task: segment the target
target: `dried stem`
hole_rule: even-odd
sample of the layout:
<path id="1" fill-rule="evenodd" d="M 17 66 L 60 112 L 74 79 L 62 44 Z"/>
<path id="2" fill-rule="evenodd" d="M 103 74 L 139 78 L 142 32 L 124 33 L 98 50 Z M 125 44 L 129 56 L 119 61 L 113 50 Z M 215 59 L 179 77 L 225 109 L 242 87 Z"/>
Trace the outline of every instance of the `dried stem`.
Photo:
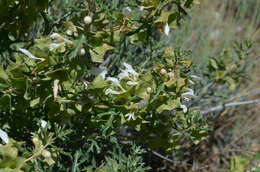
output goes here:
<path id="1" fill-rule="evenodd" d="M 202 111 L 202 115 L 203 113 L 204 115 L 209 113 L 212 112 L 219 111 L 223 110 L 228 107 L 240 106 L 240 105 L 255 104 L 260 103 L 260 99 L 257 99 L 253 100 L 245 101 L 233 102 L 224 104 L 214 107 L 207 109 Z"/>

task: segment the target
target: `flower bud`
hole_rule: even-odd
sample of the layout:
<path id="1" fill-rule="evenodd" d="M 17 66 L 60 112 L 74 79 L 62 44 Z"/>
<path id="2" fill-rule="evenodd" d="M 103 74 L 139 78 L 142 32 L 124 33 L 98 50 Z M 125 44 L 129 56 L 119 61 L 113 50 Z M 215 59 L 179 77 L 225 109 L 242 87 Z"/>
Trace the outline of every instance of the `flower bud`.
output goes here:
<path id="1" fill-rule="evenodd" d="M 147 90 L 148 93 L 151 93 L 152 92 L 152 88 L 150 87 L 148 87 Z"/>
<path id="2" fill-rule="evenodd" d="M 91 23 L 92 23 L 92 18 L 89 16 L 85 16 L 84 19 L 84 23 L 87 25 Z"/>
<path id="3" fill-rule="evenodd" d="M 81 48 L 79 54 L 82 56 L 86 54 L 86 52 L 84 48 Z"/>
<path id="4" fill-rule="evenodd" d="M 74 32 L 74 36 L 77 37 L 79 36 L 77 32 Z"/>
<path id="5" fill-rule="evenodd" d="M 50 158 L 51 157 L 51 153 L 47 150 L 43 150 L 42 152 L 42 156 L 46 158 Z"/>
<path id="6" fill-rule="evenodd" d="M 174 78 L 174 76 L 175 76 L 173 72 L 169 72 L 168 75 L 170 79 Z"/>
<path id="7" fill-rule="evenodd" d="M 67 30 L 66 33 L 68 36 L 72 36 L 73 34 L 74 33 L 70 30 Z"/>
<path id="8" fill-rule="evenodd" d="M 167 72 L 163 67 L 160 71 L 161 74 L 163 75 L 167 74 Z"/>
<path id="9" fill-rule="evenodd" d="M 35 145 L 39 145 L 40 144 L 40 140 L 36 137 L 35 136 L 32 140 L 33 144 Z"/>

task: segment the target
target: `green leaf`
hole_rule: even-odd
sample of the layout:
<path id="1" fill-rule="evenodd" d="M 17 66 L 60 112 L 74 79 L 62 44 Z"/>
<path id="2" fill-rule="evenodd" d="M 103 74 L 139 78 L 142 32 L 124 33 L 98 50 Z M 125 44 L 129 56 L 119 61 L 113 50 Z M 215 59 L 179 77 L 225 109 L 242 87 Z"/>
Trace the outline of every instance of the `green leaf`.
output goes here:
<path id="1" fill-rule="evenodd" d="M 7 81 L 9 77 L 2 67 L 0 67 L 0 79 L 2 79 L 6 81 Z"/>
<path id="2" fill-rule="evenodd" d="M 246 169 L 250 162 L 250 160 L 249 159 L 238 156 L 235 156 L 231 158 L 231 167 L 230 172 L 245 172 Z"/>
<path id="3" fill-rule="evenodd" d="M 30 107 L 34 107 L 40 103 L 40 97 L 39 97 L 35 99 L 30 101 Z"/>
<path id="4" fill-rule="evenodd" d="M 170 27 L 174 27 L 176 24 L 176 20 L 177 22 L 178 17 L 180 17 L 178 12 L 175 12 L 171 13 L 168 17 L 168 25 L 169 23 Z"/>
<path id="5" fill-rule="evenodd" d="M 179 108 L 181 104 L 180 101 L 179 97 L 178 99 L 174 99 L 170 100 L 167 101 L 167 104 L 164 104 L 157 108 L 159 109 L 155 110 L 159 113 L 162 113 L 164 111 L 168 111 L 172 110 L 176 108 Z"/>
<path id="6" fill-rule="evenodd" d="M 58 69 L 51 71 L 45 73 L 45 75 L 46 75 L 52 78 L 53 79 L 57 79 L 61 81 L 64 81 L 68 79 L 68 75 L 67 71 L 68 73 L 67 69 L 62 68 L 58 68 Z"/>
<path id="7" fill-rule="evenodd" d="M 11 102 L 11 96 L 9 95 L 5 95 L 1 97 L 0 98 L 0 105 L 1 109 L 4 109 L 2 110 L 6 109 L 6 110 L 10 108 Z"/>
<path id="8" fill-rule="evenodd" d="M 218 66 L 216 60 L 212 59 L 210 59 L 210 66 L 214 68 L 216 71 L 218 68 Z"/>
<path id="9" fill-rule="evenodd" d="M 68 110 L 66 110 L 69 115 L 72 116 L 76 114 L 76 113 L 73 109 L 69 108 L 66 109 Z"/>
<path id="10" fill-rule="evenodd" d="M 164 23 L 168 23 L 168 20 L 169 16 L 173 13 L 169 11 L 162 11 L 160 17 L 154 22 L 157 23 L 157 22 Z"/>
<path id="11" fill-rule="evenodd" d="M 112 50 L 113 48 L 113 47 L 106 44 L 101 45 L 103 46 L 96 47 L 92 50 L 89 52 L 91 52 L 91 56 L 92 62 L 102 63 L 104 60 L 104 58 L 108 50 Z"/>
<path id="12" fill-rule="evenodd" d="M 94 89 L 98 89 L 105 88 L 107 86 L 107 82 L 104 80 L 102 76 L 97 76 L 92 83 L 92 88 Z"/>

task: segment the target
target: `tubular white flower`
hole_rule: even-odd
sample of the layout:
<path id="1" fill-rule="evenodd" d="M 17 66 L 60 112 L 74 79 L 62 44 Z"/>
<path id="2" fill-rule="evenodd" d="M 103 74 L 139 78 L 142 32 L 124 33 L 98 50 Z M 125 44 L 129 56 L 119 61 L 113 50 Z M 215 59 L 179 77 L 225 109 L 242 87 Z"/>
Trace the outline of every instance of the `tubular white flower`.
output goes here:
<path id="1" fill-rule="evenodd" d="M 63 38 L 60 34 L 56 33 L 52 33 L 50 36 L 51 39 L 54 39 Z"/>
<path id="2" fill-rule="evenodd" d="M 66 43 L 63 42 L 61 43 L 51 43 L 49 47 L 49 50 L 52 51 L 64 45 Z"/>
<path id="3" fill-rule="evenodd" d="M 124 116 L 127 117 L 129 121 L 132 120 L 136 120 L 136 118 L 134 114 L 135 114 L 133 111 L 132 113 L 128 113 Z"/>
<path id="4" fill-rule="evenodd" d="M 187 88 L 188 92 L 183 93 L 182 96 L 183 97 L 195 97 L 194 92 L 195 91 L 189 88 Z"/>
<path id="5" fill-rule="evenodd" d="M 188 80 L 189 83 L 193 85 L 195 84 L 192 80 Z"/>
<path id="6" fill-rule="evenodd" d="M 83 80 L 83 83 L 86 89 L 87 88 L 89 87 L 89 82 L 85 80 Z"/>
<path id="7" fill-rule="evenodd" d="M 124 62 L 123 64 L 126 69 L 124 70 L 130 74 L 134 75 L 135 76 L 139 75 L 138 74 L 133 68 L 130 64 Z"/>
<path id="8" fill-rule="evenodd" d="M 111 94 L 115 94 L 116 95 L 124 93 L 119 91 L 118 91 L 110 89 L 109 87 L 108 89 L 106 89 L 105 93 L 106 95 Z"/>
<path id="9" fill-rule="evenodd" d="M 40 124 L 42 128 L 45 128 L 47 124 L 48 123 L 44 120 L 40 120 Z"/>
<path id="10" fill-rule="evenodd" d="M 112 82 L 112 84 L 116 86 L 121 87 L 120 81 L 116 78 L 114 77 L 107 77 L 107 80 Z"/>
<path id="11" fill-rule="evenodd" d="M 139 7 L 140 11 L 142 11 L 146 8 L 143 6 L 141 6 Z"/>
<path id="12" fill-rule="evenodd" d="M 167 22 L 164 27 L 164 32 L 166 36 L 169 36 L 170 30 L 170 28 Z"/>
<path id="13" fill-rule="evenodd" d="M 186 97 L 182 97 L 185 99 L 183 100 L 190 101 L 190 98 Z"/>
<path id="14" fill-rule="evenodd" d="M 107 73 L 108 73 L 107 69 L 103 69 L 105 70 L 101 70 L 103 71 L 99 73 L 99 77 L 100 75 L 104 80 L 105 78 Z"/>
<path id="15" fill-rule="evenodd" d="M 9 138 L 7 133 L 1 129 L 0 130 L 0 137 L 3 141 L 6 145 L 9 141 Z"/>
<path id="16" fill-rule="evenodd" d="M 50 36 L 51 39 L 59 39 L 65 41 L 66 43 L 73 44 L 73 42 L 65 38 L 64 37 L 57 33 L 52 33 Z"/>
<path id="17" fill-rule="evenodd" d="M 137 85 L 138 83 L 139 82 L 132 81 L 128 81 L 127 84 L 130 85 Z"/>
<path id="18" fill-rule="evenodd" d="M 201 80 L 201 77 L 199 77 L 195 75 L 190 75 L 190 77 L 192 77 L 194 79 Z"/>
<path id="19" fill-rule="evenodd" d="M 127 77 L 129 77 L 129 73 L 123 70 L 122 71 L 118 76 L 119 80 L 121 80 Z"/>
<path id="20" fill-rule="evenodd" d="M 28 50 L 22 48 L 18 48 L 20 49 L 18 50 L 27 56 L 32 59 L 43 61 L 46 59 L 40 58 L 39 58 L 30 53 Z"/>
<path id="21" fill-rule="evenodd" d="M 186 106 L 184 105 L 179 106 L 181 107 L 184 113 L 186 113 L 188 110 Z"/>
<path id="22" fill-rule="evenodd" d="M 133 68 L 131 65 L 124 62 L 125 63 L 122 63 L 125 68 L 126 69 L 121 69 L 121 72 L 118 76 L 119 80 L 123 80 L 121 79 L 131 76 L 129 75 L 138 76 L 138 74 Z"/>

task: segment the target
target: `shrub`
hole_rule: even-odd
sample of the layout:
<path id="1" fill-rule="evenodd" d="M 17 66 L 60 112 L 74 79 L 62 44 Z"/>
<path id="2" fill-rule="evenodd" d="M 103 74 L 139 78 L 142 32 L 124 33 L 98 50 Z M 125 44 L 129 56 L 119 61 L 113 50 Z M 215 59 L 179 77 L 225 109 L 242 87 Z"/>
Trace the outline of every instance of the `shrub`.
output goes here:
<path id="1" fill-rule="evenodd" d="M 56 0 L 48 8 L 48 0 L 41 4 L 19 1 L 7 3 L 2 1 L 0 6 L 7 7 L 15 11 L 6 15 L 18 15 L 27 14 L 25 19 L 19 19 L 13 24 L 20 26 L 14 28 L 13 25 L 4 25 L 1 29 L 1 33 L 7 33 L 4 43 L 8 42 L 8 48 L 1 50 L 1 54 L 8 54 L 5 65 L 0 67 L 0 100 L 1 126 L 8 134 L 10 138 L 8 144 L 1 146 L 1 168 L 6 170 L 27 171 L 38 169 L 42 171 L 50 170 L 79 171 L 85 170 L 106 171 L 143 171 L 147 170 L 140 156 L 145 152 L 138 147 L 129 145 L 124 143 L 134 143 L 149 149 L 168 151 L 182 149 L 187 144 L 198 144 L 201 140 L 206 139 L 209 128 L 205 119 L 199 111 L 190 109 L 186 104 L 195 96 L 192 87 L 195 78 L 191 74 L 192 63 L 189 59 L 189 52 L 172 48 L 167 45 L 167 38 L 173 28 L 180 24 L 180 20 L 187 15 L 186 10 L 194 4 L 193 0 L 178 0 L 174 1 L 158 0 L 113 1 L 109 2 L 101 0 L 69 2 Z M 45 28 L 40 28 L 36 31 L 26 27 L 43 21 Z M 19 33 L 36 32 L 41 34 L 32 34 L 32 40 L 26 38 Z M 5 21 L 6 17 L 0 14 L 0 21 L 9 22 Z M 23 4 L 29 7 L 21 10 Z M 61 17 L 55 20 L 54 14 Z M 40 13 L 43 18 L 36 19 Z M 211 66 L 215 67 L 213 60 Z M 57 4 L 62 5 L 58 9 Z"/>

